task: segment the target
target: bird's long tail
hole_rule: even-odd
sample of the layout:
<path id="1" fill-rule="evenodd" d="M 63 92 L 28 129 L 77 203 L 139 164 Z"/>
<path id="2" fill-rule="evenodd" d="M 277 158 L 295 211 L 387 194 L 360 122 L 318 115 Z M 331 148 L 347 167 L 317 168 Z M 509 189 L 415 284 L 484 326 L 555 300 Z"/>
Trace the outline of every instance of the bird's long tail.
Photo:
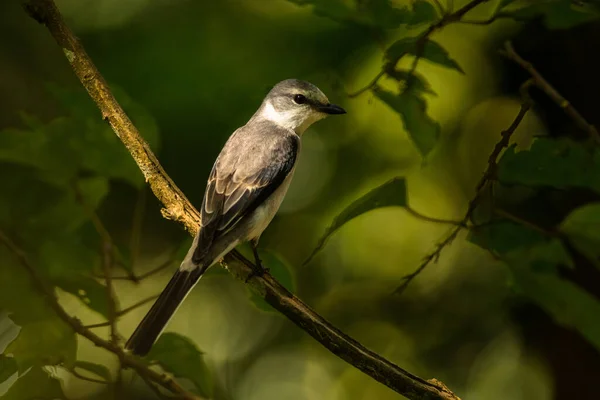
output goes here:
<path id="1" fill-rule="evenodd" d="M 144 318 L 126 343 L 125 348 L 132 351 L 132 353 L 141 356 L 146 355 L 177 309 L 205 271 L 206 267 L 198 266 L 192 269 L 181 268 L 176 272 Z"/>

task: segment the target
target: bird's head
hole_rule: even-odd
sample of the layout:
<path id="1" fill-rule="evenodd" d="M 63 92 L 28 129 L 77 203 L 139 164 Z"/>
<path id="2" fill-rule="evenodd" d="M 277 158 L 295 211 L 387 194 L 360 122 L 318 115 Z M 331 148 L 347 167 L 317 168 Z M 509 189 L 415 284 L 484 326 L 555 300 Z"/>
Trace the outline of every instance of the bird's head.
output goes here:
<path id="1" fill-rule="evenodd" d="M 331 114 L 343 114 L 347 112 L 341 107 L 330 103 L 328 99 L 322 91 L 314 85 L 308 82 L 295 79 L 287 79 L 276 84 L 266 96 L 258 113 L 261 117 L 269 120 L 281 126 L 294 130 L 297 134 L 301 134 L 313 123 Z"/>

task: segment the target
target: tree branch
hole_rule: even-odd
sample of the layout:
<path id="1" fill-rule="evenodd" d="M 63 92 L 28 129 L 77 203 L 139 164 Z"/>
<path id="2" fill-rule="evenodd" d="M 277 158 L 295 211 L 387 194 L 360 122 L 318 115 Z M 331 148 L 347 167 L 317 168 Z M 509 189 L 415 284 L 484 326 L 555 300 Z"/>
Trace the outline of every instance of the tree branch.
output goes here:
<path id="1" fill-rule="evenodd" d="M 157 294 L 144 299 L 128 307 L 123 309 L 116 313 L 116 317 L 120 317 L 132 311 L 133 310 L 153 301 L 158 298 L 159 294 Z M 88 325 L 84 326 L 88 329 L 110 326 L 111 324 L 110 319 L 109 321 L 95 324 Z"/>
<path id="2" fill-rule="evenodd" d="M 63 51 L 75 73 L 101 111 L 102 116 L 110 125 L 134 158 L 154 194 L 164 205 L 163 216 L 181 222 L 192 235 L 196 235 L 200 219 L 199 214 L 162 168 L 157 159 L 115 99 L 105 81 L 96 68 L 80 43 L 65 23 L 56 6 L 52 0 L 22 0 L 25 9 L 33 19 L 45 25 Z M 437 381 L 427 381 L 408 372 L 368 349 L 336 328 L 292 294 L 269 274 L 249 279 L 249 285 L 272 306 L 313 337 L 330 351 L 376 380 L 410 399 L 419 400 L 458 400 L 457 396 Z M 96 344 L 118 355 L 126 367 L 133 368 L 174 393 L 184 395 L 186 399 L 196 398 L 186 392 L 173 380 L 147 368 L 141 361 L 128 355 L 119 347 L 102 339 L 83 327 L 80 321 L 67 314 L 54 298 L 53 307 L 62 319 L 66 321 L 78 332 Z M 245 279 L 254 271 L 254 265 L 234 250 L 225 257 L 227 269 L 238 278 Z M 486 0 L 474 0 L 473 5 Z M 34 275 L 35 270 L 28 268 Z"/>
<path id="3" fill-rule="evenodd" d="M 463 218 L 444 240 L 437 245 L 434 251 L 426 256 L 418 268 L 413 272 L 403 277 L 400 286 L 394 290 L 394 294 L 401 294 L 416 277 L 429 265 L 433 262 L 437 262 L 443 249 L 453 242 L 463 227 L 466 227 L 482 196 L 484 194 L 486 185 L 495 178 L 496 174 L 498 158 L 503 149 L 509 145 L 510 139 L 525 116 L 531 107 L 532 103 L 527 91 L 533 81 L 527 81 L 521 87 L 520 91 L 523 99 L 521 107 L 518 114 L 508 128 L 501 132 L 501 139 L 495 146 L 488 159 L 488 165 L 481 178 L 476 186 L 476 194 L 470 201 L 466 212 Z"/>
<path id="4" fill-rule="evenodd" d="M 70 315 L 60 304 L 52 288 L 49 288 L 37 272 L 36 268 L 31 264 L 23 251 L 7 236 L 0 229 L 0 242 L 10 251 L 14 254 L 18 261 L 31 276 L 34 286 L 47 298 L 49 306 L 56 312 L 57 316 L 70 326 L 73 331 L 89 340 L 95 345 L 105 349 L 113 353 L 117 356 L 124 367 L 131 368 L 139 374 L 160 385 L 185 400 L 201 400 L 200 398 L 182 388 L 177 382 L 168 376 L 155 371 L 151 369 L 139 359 L 124 352 L 123 348 L 112 342 L 106 340 L 95 334 L 84 326 L 79 319 Z"/>
<path id="5" fill-rule="evenodd" d="M 535 86 L 541 90 L 571 118 L 578 128 L 587 133 L 596 143 L 600 143 L 600 135 L 597 129 L 592 125 L 574 108 L 572 104 L 559 93 L 537 70 L 531 63 L 523 59 L 516 51 L 510 41 L 507 41 L 501 54 L 518 64 L 530 74 Z"/>

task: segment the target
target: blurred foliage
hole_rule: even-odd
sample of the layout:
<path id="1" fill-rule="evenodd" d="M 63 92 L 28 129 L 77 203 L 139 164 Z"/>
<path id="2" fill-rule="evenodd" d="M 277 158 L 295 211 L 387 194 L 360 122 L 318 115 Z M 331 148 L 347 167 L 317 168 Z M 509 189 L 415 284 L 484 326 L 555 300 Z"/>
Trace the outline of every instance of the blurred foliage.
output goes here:
<path id="1" fill-rule="evenodd" d="M 400 175 L 377 187 L 381 175 L 398 175 L 399 163 L 371 153 L 369 138 L 320 138 L 328 162 L 337 175 L 323 182 L 314 215 L 301 208 L 274 221 L 261 255 L 265 266 L 287 289 L 324 307 L 323 314 L 394 362 L 418 374 L 434 376 L 482 399 L 496 399 L 507 381 L 504 366 L 510 364 L 524 388 L 522 393 L 511 387 L 512 399 L 550 399 L 537 388 L 549 386 L 542 377 L 532 384 L 528 378 L 548 375 L 532 362 L 521 363 L 520 353 L 486 349 L 508 313 L 506 298 L 533 303 L 561 325 L 578 332 L 592 351 L 600 352 L 600 295 L 571 276 L 591 265 L 597 271 L 600 264 L 600 157 L 596 144 L 567 137 L 536 137 L 530 148 L 511 146 L 502 154 L 493 184 L 469 230 L 467 239 L 481 251 L 471 250 L 473 270 L 457 269 L 465 260 L 453 247 L 421 279 L 431 283 L 426 290 L 422 286 L 398 300 L 389 296 L 411 264 L 410 255 L 421 258 L 443 232 L 430 226 L 449 228 L 446 224 L 398 219 L 419 187 L 419 181 Z M 453 139 L 445 118 L 436 116 L 433 99 L 446 98 L 446 109 L 463 100 L 432 79 L 430 65 L 467 78 L 478 72 L 441 37 L 434 40 L 422 36 L 432 24 L 443 22 L 452 13 L 437 1 L 347 0 L 291 0 L 279 2 L 275 12 L 251 1 L 206 5 L 182 4 L 133 6 L 131 27 L 83 37 L 98 65 L 127 89 L 111 84 L 114 94 L 155 152 L 165 148 L 166 157 L 192 191 L 201 192 L 207 170 L 225 136 L 261 98 L 257 76 L 296 72 L 326 84 L 330 72 L 339 82 L 378 45 L 378 76 L 361 94 L 392 112 L 394 131 L 402 125 L 420 158 L 409 166 L 424 174 L 435 165 L 441 170 L 440 188 L 454 170 L 443 148 Z M 158 204 L 139 205 L 146 189 L 142 174 L 83 89 L 68 89 L 71 82 L 46 86 L 51 118 L 20 112 L 20 127 L 0 130 L 0 228 L 26 252 L 29 261 L 58 294 L 62 304 L 93 321 L 106 321 L 109 309 L 100 265 L 112 259 L 111 270 L 126 283 L 117 287 L 118 301 L 135 303 L 164 286 L 160 272 L 134 286 L 137 271 L 172 253 L 181 260 L 191 242 L 179 232 L 170 236 L 158 220 Z M 179 379 L 195 393 L 214 399 L 257 398 L 323 399 L 396 398 L 395 394 L 315 347 L 282 319 L 256 294 L 222 304 L 228 294 L 215 267 L 201 283 L 213 288 L 215 302 L 195 306 L 206 310 L 200 328 L 163 333 L 146 359 L 147 364 Z M 13 254 L 0 245 L 0 309 L 9 313 L 0 315 L 0 398 L 10 400 L 42 398 L 109 398 L 123 371 L 108 358 L 82 357 L 84 342 L 54 313 Z M 598 18 L 598 9 L 592 2 L 499 0 L 487 8 L 486 25 L 496 20 L 541 21 L 549 29 L 567 29 Z M 246 29 L 260 12 L 265 14 L 256 46 L 248 50 L 230 35 Z M 219 77 L 195 70 L 195 55 L 181 53 L 180 41 L 213 62 Z M 343 260 L 365 253 L 369 259 L 359 283 L 347 272 Z M 150 391 L 133 378 L 124 380 L 132 398 L 150 398 Z M 382 258 L 396 271 L 397 282 L 377 280 Z M 441 266 L 445 259 L 464 277 L 452 284 Z M 100 388 L 72 374 L 73 370 L 109 382 Z M 385 127 L 384 117 L 369 120 L 368 133 Z M 469 369 L 480 364 L 485 366 L 473 373 L 479 380 L 466 382 Z M 176 29 L 157 29 L 158 21 L 175 21 Z M 223 63 L 244 78 L 232 76 L 227 84 Z M 298 264 L 317 242 L 304 271 Z M 193 131 L 202 131 L 203 149 L 198 148 Z M 167 64 L 183 73 L 160 75 Z M 195 43 L 199 29 L 209 37 L 205 43 Z M 331 98 L 342 96 L 337 83 L 332 83 Z M 426 238 L 418 249 L 409 241 L 417 236 Z M 494 139 L 509 125 L 490 128 Z M 516 343 L 502 337 L 503 348 L 515 349 Z M 132 311 L 133 319 L 122 324 L 132 328 L 140 318 Z M 284 58 L 271 48 L 292 48 Z M 14 324 L 18 332 L 15 337 L 2 333 Z M 341 120 L 350 136 L 359 129 Z M 309 46 L 323 49 L 300 58 Z M 78 393 L 72 380 L 88 385 Z M 201 84 L 188 81 L 191 75 L 206 80 Z M 426 196 L 447 201 L 439 192 Z M 360 185 L 362 194 L 346 194 Z M 341 240 L 354 232 L 359 240 Z M 335 216 L 329 225 L 324 210 Z M 512 293 L 490 286 L 490 280 Z M 261 312 L 247 311 L 246 302 Z M 213 121 L 200 126 L 198 118 Z M 241 6 L 250 16 L 239 16 Z M 493 259 L 504 267 L 495 270 Z M 337 40 L 325 43 L 330 34 Z M 136 221 L 130 214 L 144 215 Z"/>
<path id="2" fill-rule="evenodd" d="M 175 333 L 169 332 L 162 334 L 146 357 L 150 360 L 154 360 L 167 372 L 176 377 L 186 378 L 192 381 L 200 395 L 204 397 L 212 397 L 213 391 L 210 374 L 208 368 L 203 359 L 203 355 L 190 339 Z"/>

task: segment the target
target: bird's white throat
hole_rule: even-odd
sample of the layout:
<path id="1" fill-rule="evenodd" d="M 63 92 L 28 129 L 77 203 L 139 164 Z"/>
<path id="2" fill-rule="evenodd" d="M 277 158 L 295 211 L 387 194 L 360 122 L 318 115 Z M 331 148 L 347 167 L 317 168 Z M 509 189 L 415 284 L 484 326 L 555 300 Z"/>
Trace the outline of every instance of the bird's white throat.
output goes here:
<path id="1" fill-rule="evenodd" d="M 295 110 L 277 111 L 271 102 L 267 101 L 261 111 L 261 116 L 266 119 L 271 121 L 280 126 L 295 131 L 299 136 L 315 122 L 326 117 L 326 114 L 311 110 Z"/>

